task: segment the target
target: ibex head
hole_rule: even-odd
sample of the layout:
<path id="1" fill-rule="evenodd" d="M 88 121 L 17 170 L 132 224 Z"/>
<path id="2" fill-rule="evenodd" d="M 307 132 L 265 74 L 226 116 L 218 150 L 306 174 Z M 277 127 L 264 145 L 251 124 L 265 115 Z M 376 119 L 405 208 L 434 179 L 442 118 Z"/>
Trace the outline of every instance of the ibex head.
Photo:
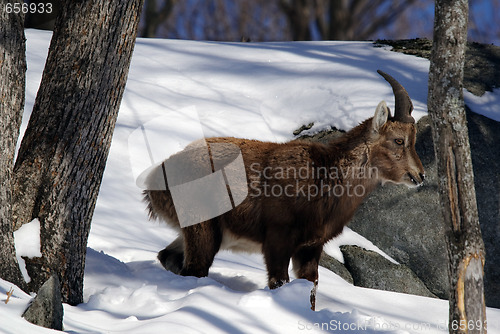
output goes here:
<path id="1" fill-rule="evenodd" d="M 413 107 L 410 97 L 402 85 L 389 75 L 379 70 L 377 72 L 381 75 L 391 84 L 395 98 L 395 113 L 392 117 L 389 109 L 384 101 L 380 102 L 372 119 L 373 141 L 373 145 L 370 153 L 373 166 L 377 167 L 379 176 L 382 182 L 393 182 L 399 184 L 404 184 L 410 187 L 418 186 L 422 184 L 425 176 L 422 164 L 415 150 L 416 134 L 415 120 L 411 115 Z"/>

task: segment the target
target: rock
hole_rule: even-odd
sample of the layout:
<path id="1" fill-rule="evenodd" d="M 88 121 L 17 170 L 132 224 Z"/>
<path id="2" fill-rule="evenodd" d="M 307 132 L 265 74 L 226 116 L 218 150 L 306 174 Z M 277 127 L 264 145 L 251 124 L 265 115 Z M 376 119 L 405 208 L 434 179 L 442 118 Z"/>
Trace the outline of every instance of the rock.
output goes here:
<path id="1" fill-rule="evenodd" d="M 448 266 L 446 239 L 437 188 L 437 174 L 429 119 L 425 116 L 417 123 L 418 131 L 416 148 L 426 170 L 426 180 L 423 186 L 409 191 L 405 187 L 388 184 L 374 191 L 359 208 L 349 227 L 364 236 L 393 258 L 412 269 L 433 293 L 439 297 L 447 299 L 449 295 Z M 500 196 L 500 123 L 467 110 L 468 125 L 475 180 L 479 219 L 486 250 L 485 274 L 484 278 L 486 306 L 500 308 L 500 242 Z M 500 87 L 500 47 L 469 42 L 466 55 L 464 87 L 478 96 L 487 91 L 491 91 L 496 87 Z M 388 44 L 393 46 L 393 50 L 428 58 L 431 51 L 432 42 L 424 39 L 393 41 L 377 41 L 378 44 Z M 335 129 L 321 132 L 313 136 L 304 136 L 299 139 L 326 143 L 343 133 Z"/>
<path id="2" fill-rule="evenodd" d="M 437 168 L 435 162 L 431 130 L 428 117 L 424 117 L 418 123 L 416 150 L 420 157 L 426 171 L 426 180 L 423 186 L 415 189 L 409 189 L 403 186 L 390 184 L 378 187 L 364 202 L 358 209 L 349 227 L 358 233 L 364 236 L 397 261 L 413 270 L 426 285 L 432 293 L 441 298 L 448 299 L 449 290 L 447 250 L 444 235 L 444 224 L 438 204 L 439 200 L 437 189 Z M 326 143 L 343 134 L 338 130 L 327 130 L 310 137 L 302 137 L 301 140 L 308 140 Z"/>
<path id="3" fill-rule="evenodd" d="M 447 299 L 449 291 L 447 251 L 444 232 L 444 224 L 438 203 L 439 199 L 437 187 L 437 169 L 435 161 L 431 130 L 427 116 L 418 122 L 418 127 L 416 149 L 425 169 L 426 177 L 424 185 L 415 189 L 409 189 L 404 186 L 389 184 L 378 187 L 364 202 L 358 209 L 349 226 L 356 232 L 361 234 L 398 262 L 407 266 L 415 272 L 422 280 L 433 294 L 441 298 Z"/>
<path id="4" fill-rule="evenodd" d="M 468 112 L 468 126 L 474 172 L 476 195 L 478 208 L 479 220 L 486 251 L 485 275 L 484 279 L 486 304 L 491 307 L 500 308 L 500 243 L 497 241 L 500 240 L 500 158 L 500 123 L 478 114 L 472 112 Z"/>
<path id="5" fill-rule="evenodd" d="M 464 88 L 478 96 L 482 96 L 487 91 L 491 91 L 496 87 L 500 87 L 500 58 L 500 47 L 492 44 L 482 44 L 474 42 L 467 42 L 466 57 L 464 67 Z M 428 59 L 430 59 L 432 47 L 432 40 L 419 38 L 415 39 L 393 40 L 377 40 L 375 46 L 388 45 L 392 46 L 394 51 L 417 56 Z"/>
<path id="6" fill-rule="evenodd" d="M 306 126 L 307 125 L 302 125 L 298 130 L 297 128 L 294 132 L 293 130 L 293 135 L 297 136 L 298 135 L 304 131 L 307 130 L 311 129 L 314 125 L 314 123 L 310 123 Z"/>
<path id="7" fill-rule="evenodd" d="M 60 291 L 60 284 L 57 275 L 54 275 L 42 285 L 36 297 L 32 301 L 22 316 L 28 321 L 36 325 L 52 329 L 59 330 L 63 330 L 63 312 L 62 299 Z"/>
<path id="8" fill-rule="evenodd" d="M 375 190 L 358 209 L 349 227 L 364 236 L 397 261 L 408 266 L 424 282 L 431 292 L 441 298 L 447 299 L 449 294 L 448 265 L 445 230 L 437 188 L 437 173 L 429 118 L 424 116 L 418 123 L 418 130 L 416 148 L 426 171 L 426 180 L 423 186 L 415 189 L 389 184 Z M 475 184 L 479 215 L 479 219 L 486 248 L 485 287 L 486 305 L 493 307 L 500 307 L 500 244 L 495 240 L 500 240 L 500 159 L 500 123 L 469 111 L 467 111 L 469 134 L 475 179 Z"/>
<path id="9" fill-rule="evenodd" d="M 367 250 L 357 246 L 346 245 L 340 247 L 344 257 L 346 267 L 349 271 L 354 279 L 354 285 L 369 288 L 418 295 L 428 297 L 437 297 L 429 291 L 425 285 L 407 266 L 393 263 L 375 252 Z"/>
<path id="10" fill-rule="evenodd" d="M 500 123 L 467 110 L 467 114 L 469 134 L 475 179 L 475 185 L 479 217 L 486 253 L 485 274 L 484 278 L 486 306 L 500 308 L 500 244 L 496 241 L 500 239 L 500 159 L 500 146 Z M 416 237 L 408 237 L 409 241 L 416 244 L 401 247 L 388 242 L 372 241 L 389 254 L 401 262 L 400 258 L 406 258 L 410 262 L 409 266 L 420 276 L 432 291 L 445 299 L 448 295 L 448 283 L 443 281 L 447 271 L 444 265 L 440 269 L 436 268 L 439 262 L 447 261 L 445 249 L 442 245 L 445 241 L 441 226 L 443 222 L 436 196 L 436 204 L 428 206 L 429 215 L 434 221 L 436 228 L 425 233 L 424 238 L 431 237 L 433 232 L 439 233 L 433 239 L 439 243 L 422 242 Z M 479 96 L 500 86 L 500 47 L 490 44 L 468 43 L 464 68 L 464 87 L 475 95 Z M 432 42 L 424 39 L 414 40 L 384 41 L 377 41 L 378 44 L 388 44 L 393 46 L 393 50 L 426 58 L 430 57 Z M 369 220 L 362 224 L 358 221 L 353 228 L 370 239 L 369 235 L 375 236 L 375 231 L 370 232 L 371 226 L 376 223 Z M 419 270 L 417 257 L 419 252 L 429 255 L 419 262 L 431 265 L 428 276 L 423 268 Z M 436 175 L 433 154 L 427 152 L 424 158 L 417 150 L 422 159 L 430 160 L 426 167 Z M 399 229 L 404 223 L 414 224 L 420 220 L 414 220 L 403 218 L 401 223 L 386 224 L 380 231 L 387 227 Z M 429 129 L 420 141 L 420 146 L 430 147 L 432 152 L 432 140 Z M 435 180 L 431 183 L 426 181 L 424 187 L 437 187 Z M 428 127 L 428 121 L 423 119 L 420 126 Z M 419 203 L 410 200 L 407 205 L 414 205 Z M 433 261 L 433 254 L 438 256 L 440 260 Z M 433 277 L 440 277 L 439 281 L 433 283 Z M 418 251 L 421 246 L 431 248 Z M 379 238 L 389 240 L 390 235 Z M 439 292 L 445 288 L 444 294 Z M 424 205 L 430 205 L 427 200 Z M 424 224 L 426 229 L 429 224 Z M 371 203 L 375 207 L 377 203 Z"/>
<path id="11" fill-rule="evenodd" d="M 423 186 L 415 189 L 409 189 L 403 186 L 387 184 L 375 190 L 358 209 L 349 227 L 364 236 L 397 261 L 409 267 L 422 280 L 432 293 L 441 298 L 448 299 L 449 293 L 448 264 L 446 239 L 437 186 L 437 172 L 429 117 L 423 117 L 418 123 L 416 149 L 426 171 L 426 180 Z M 475 178 L 475 184 L 479 218 L 486 251 L 485 275 L 484 280 L 485 286 L 486 304 L 491 307 L 500 308 L 500 243 L 496 242 L 500 239 L 500 165 L 500 123 L 467 110 L 469 134 Z M 343 134 L 337 130 L 327 130 L 310 137 L 302 137 L 301 139 L 326 143 Z"/>
<path id="12" fill-rule="evenodd" d="M 355 284 L 353 278 L 350 273 L 343 264 L 336 259 L 332 257 L 324 252 L 323 252 L 320 259 L 319 265 L 328 269 L 338 275 L 346 281 L 351 284 Z"/>
<path id="13" fill-rule="evenodd" d="M 346 132 L 338 129 L 334 127 L 328 130 L 321 131 L 313 135 L 303 135 L 297 138 L 297 140 L 313 142 L 320 142 L 325 144 L 332 140 L 341 136 Z"/>

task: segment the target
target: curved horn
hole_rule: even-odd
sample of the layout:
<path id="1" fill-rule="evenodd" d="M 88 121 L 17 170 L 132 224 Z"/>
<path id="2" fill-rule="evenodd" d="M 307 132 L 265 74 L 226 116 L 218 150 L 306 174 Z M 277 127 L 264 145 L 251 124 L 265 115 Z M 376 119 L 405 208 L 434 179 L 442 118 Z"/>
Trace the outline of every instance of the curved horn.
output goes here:
<path id="1" fill-rule="evenodd" d="M 390 83 L 395 97 L 395 114 L 392 120 L 407 123 L 415 123 L 414 118 L 410 115 L 413 109 L 413 105 L 411 100 L 407 92 L 403 86 L 391 76 L 380 70 L 376 70 L 386 81 Z"/>

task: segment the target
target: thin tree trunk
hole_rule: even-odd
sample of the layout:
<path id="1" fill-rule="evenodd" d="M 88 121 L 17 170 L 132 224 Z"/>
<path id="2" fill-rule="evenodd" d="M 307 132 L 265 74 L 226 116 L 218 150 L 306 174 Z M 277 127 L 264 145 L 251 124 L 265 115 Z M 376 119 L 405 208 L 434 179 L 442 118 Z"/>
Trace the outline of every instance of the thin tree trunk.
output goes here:
<path id="1" fill-rule="evenodd" d="M 348 21 L 350 20 L 350 16 L 347 10 L 347 2 L 344 0 L 329 0 L 329 18 L 330 16 L 329 25 L 329 31 L 328 35 L 323 35 L 324 39 L 337 40 L 348 40 Z"/>
<path id="2" fill-rule="evenodd" d="M 309 27 L 311 16 L 311 4 L 306 0 L 280 0 L 279 4 L 282 10 L 287 17 L 292 34 L 292 40 L 297 41 L 311 40 L 311 32 Z"/>
<path id="3" fill-rule="evenodd" d="M 12 201 L 12 183 L 15 149 L 20 127 L 24 106 L 26 65 L 25 46 L 25 40 L 23 24 L 23 14 L 8 13 L 5 9 L 6 3 L 15 3 L 22 4 L 22 1 L 1 1 L 0 2 L 1 9 L 0 46 L 0 146 L 2 151 L 0 158 L 0 277 L 13 283 L 23 288 L 24 282 L 16 260 L 13 235 Z"/>
<path id="4" fill-rule="evenodd" d="M 142 29 L 141 37 L 153 38 L 156 37 L 157 31 L 159 27 L 162 23 L 166 22 L 172 11 L 175 4 L 176 0 L 164 0 L 163 7 L 158 8 L 156 0 L 146 0 L 144 8 L 144 26 Z"/>
<path id="5" fill-rule="evenodd" d="M 14 211 L 19 225 L 38 217 L 41 225 L 41 258 L 26 259 L 27 270 L 31 278 L 30 291 L 36 291 L 54 273 L 58 274 L 61 284 L 63 300 L 71 304 L 83 302 L 83 276 L 88 234 L 95 205 L 127 76 L 143 0 L 111 1 L 87 1 L 65 1 L 57 18 L 46 64 L 30 121 L 22 142 L 15 168 L 15 190 Z"/>
<path id="6" fill-rule="evenodd" d="M 434 36 L 429 77 L 428 109 L 432 120 L 433 136 L 438 168 L 440 197 L 447 230 L 448 242 L 450 285 L 450 302 L 449 325 L 450 333 L 486 333 L 486 318 L 483 283 L 485 252 L 478 217 L 473 172 L 463 98 L 463 72 L 467 35 L 468 0 L 437 0 L 436 4 L 434 28 Z"/>

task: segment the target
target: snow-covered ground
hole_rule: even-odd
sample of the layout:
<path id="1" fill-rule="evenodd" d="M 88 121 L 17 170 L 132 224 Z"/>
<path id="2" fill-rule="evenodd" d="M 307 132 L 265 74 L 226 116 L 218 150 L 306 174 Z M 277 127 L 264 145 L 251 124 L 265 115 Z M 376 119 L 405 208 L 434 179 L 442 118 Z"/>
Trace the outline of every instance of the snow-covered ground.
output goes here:
<path id="1" fill-rule="evenodd" d="M 164 270 L 156 259 L 157 252 L 175 238 L 175 233 L 161 223 L 148 221 L 136 178 L 149 165 L 181 149 L 192 140 L 215 135 L 244 137 L 273 141 L 285 141 L 293 138 L 292 131 L 313 121 L 312 133 L 333 126 L 347 130 L 372 115 L 379 100 L 386 100 L 393 111 L 393 95 L 390 87 L 375 71 L 380 69 L 392 75 L 405 86 L 414 101 L 416 119 L 426 114 L 428 61 L 375 47 L 368 42 L 223 43 L 170 40 L 138 39 L 90 234 L 85 274 L 84 303 L 77 306 L 64 305 L 64 330 L 70 333 L 271 333 L 313 333 L 327 331 L 382 333 L 447 333 L 448 301 L 355 287 L 328 270 L 321 268 L 316 313 L 309 309 L 310 282 L 298 279 L 274 291 L 266 288 L 266 272 L 261 255 L 234 254 L 225 252 L 219 253 L 207 278 L 180 277 Z M 53 331 L 33 326 L 20 317 L 31 297 L 8 282 L 0 280 L 0 333 L 49 333 Z M 51 34 L 44 32 L 27 30 L 28 64 L 26 114 L 31 110 L 38 87 Z M 465 96 L 475 111 L 500 121 L 500 95 L 498 90 L 481 98 Z M 347 228 L 343 235 L 326 246 L 329 253 L 341 260 L 338 244 L 357 244 L 376 250 L 372 243 Z M 488 308 L 488 333 L 500 333 L 500 310 Z M 15 291 L 7 304 L 3 303 L 11 286 Z"/>

